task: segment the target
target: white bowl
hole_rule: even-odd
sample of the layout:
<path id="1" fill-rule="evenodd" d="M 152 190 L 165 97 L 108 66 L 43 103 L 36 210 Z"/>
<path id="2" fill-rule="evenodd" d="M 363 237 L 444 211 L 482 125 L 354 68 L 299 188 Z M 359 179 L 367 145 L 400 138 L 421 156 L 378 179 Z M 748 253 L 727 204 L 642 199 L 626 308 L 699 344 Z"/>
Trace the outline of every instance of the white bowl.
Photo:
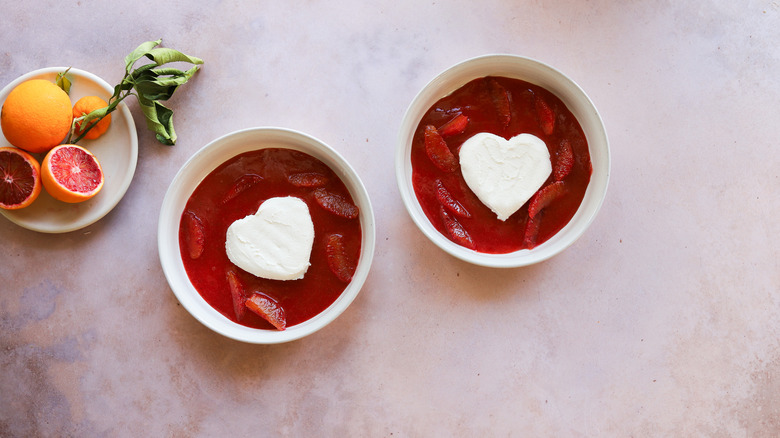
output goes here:
<path id="1" fill-rule="evenodd" d="M 356 173 L 341 155 L 321 141 L 297 131 L 279 128 L 261 127 L 237 131 L 216 139 L 201 149 L 184 164 L 172 181 L 163 200 L 158 227 L 158 248 L 162 268 L 172 290 L 181 304 L 199 321 L 212 330 L 232 339 L 250 343 L 263 344 L 281 343 L 301 338 L 322 328 L 331 322 L 345 310 L 357 296 L 368 275 L 375 247 L 375 224 L 371 204 L 366 190 Z M 238 154 L 264 148 L 285 148 L 300 151 L 319 159 L 331 168 L 343 181 L 360 210 L 359 218 L 362 230 L 362 244 L 360 257 L 353 278 L 341 295 L 326 309 L 311 319 L 280 331 L 256 329 L 237 324 L 218 312 L 205 301 L 191 283 L 182 262 L 178 236 L 180 219 L 190 195 L 202 180 L 219 165 Z"/>
<path id="2" fill-rule="evenodd" d="M 432 80 L 422 89 L 411 103 L 401 123 L 395 161 L 397 182 L 402 199 L 412 219 L 420 230 L 435 244 L 448 253 L 462 260 L 481 266 L 510 268 L 530 265 L 547 259 L 559 253 L 577 240 L 592 222 L 601 206 L 606 193 L 610 170 L 610 157 L 607 134 L 599 114 L 589 97 L 574 81 L 559 71 L 541 62 L 521 56 L 497 54 L 481 56 L 464 61 L 446 70 Z M 569 223 L 555 235 L 537 247 L 503 254 L 482 253 L 460 246 L 444 236 L 429 222 L 420 205 L 413 189 L 411 155 L 413 135 L 425 112 L 439 100 L 472 80 L 487 76 L 500 76 L 520 79 L 545 88 L 561 99 L 578 120 L 587 138 L 592 165 L 592 175 L 581 205 Z"/>

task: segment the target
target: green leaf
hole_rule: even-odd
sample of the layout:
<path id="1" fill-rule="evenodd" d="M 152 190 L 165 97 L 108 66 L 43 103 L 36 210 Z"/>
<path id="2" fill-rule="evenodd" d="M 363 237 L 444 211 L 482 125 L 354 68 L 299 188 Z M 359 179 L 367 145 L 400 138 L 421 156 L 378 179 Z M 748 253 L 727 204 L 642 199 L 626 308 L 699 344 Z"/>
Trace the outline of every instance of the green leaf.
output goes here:
<path id="1" fill-rule="evenodd" d="M 162 39 L 157 39 L 159 40 L 145 42 L 138 46 L 138 47 L 125 57 L 126 71 L 129 75 L 135 62 L 142 57 L 146 56 L 153 48 L 162 43 Z"/>
<path id="2" fill-rule="evenodd" d="M 135 69 L 129 76 L 134 79 L 145 76 L 154 76 L 152 70 L 155 66 L 156 68 L 156 64 L 150 63 L 151 64 L 146 64 Z"/>
<path id="3" fill-rule="evenodd" d="M 71 81 L 66 77 L 67 69 L 66 71 L 58 74 L 56 78 L 56 85 L 59 86 L 62 90 L 66 92 L 66 94 L 69 94 L 71 86 Z"/>
<path id="4" fill-rule="evenodd" d="M 174 145 L 177 138 L 173 124 L 173 111 L 158 102 L 155 102 L 157 109 L 158 120 L 166 128 L 164 133 L 157 133 L 156 138 L 162 143 L 168 145 Z"/>
<path id="5" fill-rule="evenodd" d="M 184 71 L 174 68 L 157 68 L 153 70 L 155 75 L 159 77 L 162 76 L 185 77 L 184 83 L 185 81 L 193 76 L 196 71 L 201 67 L 195 66 L 188 70 Z"/>
<path id="6" fill-rule="evenodd" d="M 154 68 L 153 73 L 154 71 L 155 76 L 178 76 L 185 75 L 184 71 L 176 68 L 168 67 L 157 67 L 159 68 Z M 196 68 L 198 67 L 193 67 Z"/>
<path id="7" fill-rule="evenodd" d="M 168 48 L 153 48 L 143 55 L 155 62 L 159 66 L 172 62 L 187 62 L 193 64 L 203 64 L 203 60 L 199 58 L 187 55 L 179 51 Z"/>
<path id="8" fill-rule="evenodd" d="M 172 96 L 178 85 L 163 85 L 158 83 L 157 81 L 144 80 L 136 83 L 135 88 L 137 93 L 144 98 L 151 101 L 162 100 L 167 100 Z"/>
<path id="9" fill-rule="evenodd" d="M 173 111 L 156 101 L 148 100 L 139 96 L 138 100 L 142 111 L 145 115 L 147 128 L 156 134 L 156 137 L 159 142 L 166 145 L 174 145 L 176 141 L 177 137 L 174 130 L 172 117 Z"/>
<path id="10" fill-rule="evenodd" d="M 60 88 L 61 88 L 67 93 L 65 94 L 69 94 L 71 86 L 71 82 L 67 77 L 63 76 L 58 79 L 57 84 Z"/>
<path id="11" fill-rule="evenodd" d="M 175 69 L 156 69 L 148 72 L 136 80 L 135 88 L 141 94 L 151 100 L 161 99 L 166 101 L 171 96 L 178 86 L 185 84 L 194 74 L 198 70 L 198 66 L 193 68 L 185 72 Z"/>

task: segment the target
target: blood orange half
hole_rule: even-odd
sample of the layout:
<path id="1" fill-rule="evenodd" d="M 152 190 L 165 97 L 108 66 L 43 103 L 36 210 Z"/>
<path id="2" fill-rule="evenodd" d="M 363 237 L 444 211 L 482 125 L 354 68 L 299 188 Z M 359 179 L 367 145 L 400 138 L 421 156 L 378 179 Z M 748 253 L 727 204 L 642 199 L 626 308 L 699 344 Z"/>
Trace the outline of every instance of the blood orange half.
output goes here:
<path id="1" fill-rule="evenodd" d="M 41 190 L 41 176 L 40 167 L 36 159 L 28 153 L 15 147 L 0 147 L 0 208 L 11 210 L 23 208 L 31 204 L 38 196 Z"/>
<path id="2" fill-rule="evenodd" d="M 55 147 L 46 155 L 42 163 L 41 172 L 43 186 L 51 196 L 63 202 L 74 203 L 82 202 L 92 198 L 100 191 L 104 183 L 104 175 L 99 162 L 92 153 L 80 146 L 67 144 Z"/>

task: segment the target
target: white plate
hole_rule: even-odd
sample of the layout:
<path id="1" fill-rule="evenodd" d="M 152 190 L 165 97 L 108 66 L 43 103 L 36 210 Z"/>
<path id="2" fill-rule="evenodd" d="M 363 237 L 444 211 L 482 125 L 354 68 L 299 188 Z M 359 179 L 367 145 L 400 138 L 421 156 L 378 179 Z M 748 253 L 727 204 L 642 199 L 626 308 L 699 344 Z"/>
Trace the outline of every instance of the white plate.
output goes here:
<path id="1" fill-rule="evenodd" d="M 322 141 L 301 132 L 283 128 L 259 127 L 232 132 L 209 143 L 191 157 L 180 169 L 168 188 L 162 204 L 158 226 L 158 250 L 163 271 L 172 290 L 181 304 L 199 321 L 214 331 L 232 339 L 250 343 L 269 344 L 286 342 L 301 338 L 315 332 L 330 323 L 345 310 L 357 296 L 367 277 L 375 249 L 375 223 L 369 196 L 362 182 L 355 171 L 343 157 Z M 183 265 L 179 243 L 179 223 L 186 204 L 193 191 L 207 175 L 222 163 L 241 153 L 271 147 L 285 148 L 301 151 L 318 159 L 331 168 L 345 184 L 360 211 L 359 218 L 363 235 L 361 251 L 356 270 L 351 281 L 334 303 L 313 318 L 281 331 L 255 329 L 235 323 L 221 314 L 206 302 L 191 283 Z"/>
<path id="2" fill-rule="evenodd" d="M 102 218 L 114 208 L 125 194 L 132 180 L 136 166 L 138 151 L 138 140 L 134 122 L 131 114 L 125 103 L 121 103 L 112 114 L 112 120 L 108 131 L 98 139 L 92 140 L 82 139 L 78 144 L 92 152 L 99 160 L 105 176 L 104 186 L 95 197 L 82 203 L 70 204 L 55 200 L 43 190 L 38 198 L 28 207 L 17 210 L 0 210 L 3 215 L 11 221 L 30 230 L 47 233 L 63 233 L 77 230 L 92 224 Z M 113 93 L 113 87 L 102 79 L 86 71 L 71 68 L 67 76 L 71 81 L 70 97 L 73 104 L 82 96 L 95 95 L 107 101 Z M 11 90 L 24 81 L 32 79 L 44 79 L 54 81 L 58 73 L 65 71 L 67 67 L 50 67 L 28 73 L 15 80 L 0 91 L 0 102 L 4 102 Z M 4 136 L 0 135 L 0 146 L 11 146 Z M 33 154 L 40 162 L 45 154 Z"/>

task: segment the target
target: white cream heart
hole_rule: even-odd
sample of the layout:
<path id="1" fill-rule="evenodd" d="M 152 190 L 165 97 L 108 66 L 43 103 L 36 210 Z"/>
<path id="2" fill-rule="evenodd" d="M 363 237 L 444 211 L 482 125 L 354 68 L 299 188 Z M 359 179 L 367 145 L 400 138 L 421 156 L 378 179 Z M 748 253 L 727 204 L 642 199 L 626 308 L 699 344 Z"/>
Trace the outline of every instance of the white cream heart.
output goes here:
<path id="1" fill-rule="evenodd" d="M 237 220 L 229 226 L 226 235 L 226 253 L 231 262 L 240 268 L 256 276 L 276 280 L 294 280 L 303 278 L 310 264 L 310 258 L 314 236 L 314 229 L 309 210 L 305 202 L 295 197 L 279 197 L 268 199 L 261 204 L 256 213 Z"/>
<path id="2" fill-rule="evenodd" d="M 508 140 L 490 133 L 478 133 L 464 142 L 460 148 L 459 157 L 463 177 L 469 187 L 483 203 L 497 215 L 498 219 L 504 221 L 525 204 L 544 183 L 552 172 L 552 166 L 548 149 L 542 140 L 532 134 L 520 134 Z"/>

